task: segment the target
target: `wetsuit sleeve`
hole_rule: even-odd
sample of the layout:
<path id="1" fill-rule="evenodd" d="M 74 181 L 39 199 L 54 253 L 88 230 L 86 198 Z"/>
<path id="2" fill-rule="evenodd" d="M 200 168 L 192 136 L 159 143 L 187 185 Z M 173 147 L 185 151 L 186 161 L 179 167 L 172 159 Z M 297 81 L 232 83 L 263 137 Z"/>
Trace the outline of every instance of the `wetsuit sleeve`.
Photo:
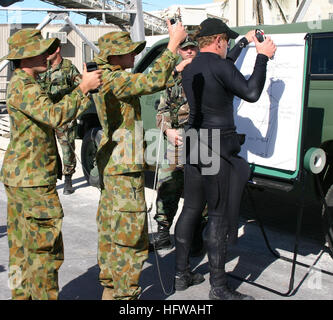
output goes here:
<path id="1" fill-rule="evenodd" d="M 259 99 L 265 84 L 266 76 L 266 72 L 268 57 L 262 54 L 258 54 L 256 60 L 253 73 L 248 80 L 242 75 L 240 71 L 236 68 L 232 62 L 227 60 L 224 68 L 219 68 L 219 76 L 223 82 L 226 88 L 232 92 L 236 96 L 249 102 L 255 102 Z"/>
<path id="2" fill-rule="evenodd" d="M 241 53 L 243 48 L 245 48 L 248 44 L 249 43 L 245 36 L 241 39 L 240 39 L 228 53 L 226 58 L 234 63 L 238 58 L 240 54 Z"/>

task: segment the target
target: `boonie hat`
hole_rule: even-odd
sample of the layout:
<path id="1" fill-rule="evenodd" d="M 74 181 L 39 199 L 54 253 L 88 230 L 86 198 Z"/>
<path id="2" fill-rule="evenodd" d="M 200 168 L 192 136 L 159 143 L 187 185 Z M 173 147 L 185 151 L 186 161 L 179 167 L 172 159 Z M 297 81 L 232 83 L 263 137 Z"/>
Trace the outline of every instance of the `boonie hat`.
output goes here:
<path id="1" fill-rule="evenodd" d="M 60 40 L 56 38 L 46 39 L 43 38 L 40 30 L 35 29 L 31 28 L 27 28 L 18 31 L 10 37 L 8 38 L 7 42 L 9 46 L 9 54 L 0 59 L 0 61 L 5 60 L 17 60 L 34 57 L 44 53 L 47 51 L 51 52 L 55 50 L 60 44 Z"/>
<path id="2" fill-rule="evenodd" d="M 197 41 L 193 40 L 191 37 L 187 36 L 185 40 L 179 45 L 180 48 L 184 48 L 188 46 L 196 46 L 197 48 L 198 44 Z"/>
<path id="3" fill-rule="evenodd" d="M 144 49 L 146 45 L 146 41 L 133 42 L 130 37 L 130 32 L 111 32 L 101 36 L 98 40 L 98 45 L 100 52 L 97 57 L 103 61 L 107 61 L 107 57 L 113 55 L 124 55 L 129 53 L 134 52 L 138 54 Z"/>
<path id="4" fill-rule="evenodd" d="M 231 30 L 222 20 L 215 18 L 208 18 L 202 22 L 199 27 L 199 32 L 196 36 L 197 38 L 200 37 L 209 36 L 219 34 L 226 33 L 229 38 L 232 39 L 236 39 L 239 35 L 238 33 Z"/>

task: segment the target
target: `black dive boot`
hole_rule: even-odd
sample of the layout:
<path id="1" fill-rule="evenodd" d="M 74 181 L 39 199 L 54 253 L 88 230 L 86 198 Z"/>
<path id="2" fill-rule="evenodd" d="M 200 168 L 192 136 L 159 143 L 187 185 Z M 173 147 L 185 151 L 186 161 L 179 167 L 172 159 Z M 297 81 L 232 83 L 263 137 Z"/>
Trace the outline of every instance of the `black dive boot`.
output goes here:
<path id="1" fill-rule="evenodd" d="M 195 273 L 190 271 L 187 271 L 183 272 L 176 272 L 174 282 L 174 287 L 176 291 L 183 291 L 187 289 L 188 287 L 202 283 L 205 279 L 204 278 L 200 273 Z"/>
<path id="2" fill-rule="evenodd" d="M 221 285 L 223 286 L 216 287 L 212 287 L 209 293 L 209 298 L 212 300 L 253 300 L 255 299 L 251 296 L 243 294 L 231 289 L 226 285 Z"/>
<path id="3" fill-rule="evenodd" d="M 227 234 L 228 226 L 221 217 L 212 217 L 204 234 L 208 255 L 210 271 L 210 279 L 211 289 L 209 293 L 209 299 L 214 300 L 254 300 L 254 298 L 250 296 L 242 294 L 229 288 L 227 284 L 227 276 L 225 270 L 225 265 L 227 253 L 227 244 L 228 238 Z"/>
<path id="4" fill-rule="evenodd" d="M 74 193 L 74 189 L 72 185 L 72 175 L 65 175 L 65 179 L 63 193 L 64 195 L 68 195 Z"/>
<path id="5" fill-rule="evenodd" d="M 152 243 L 151 241 L 149 244 L 149 252 L 154 252 L 154 246 L 156 250 L 165 249 L 170 249 L 172 248 L 172 244 L 170 239 L 169 228 L 165 226 L 159 224 L 158 226 L 158 230 L 157 234 L 153 235 Z"/>

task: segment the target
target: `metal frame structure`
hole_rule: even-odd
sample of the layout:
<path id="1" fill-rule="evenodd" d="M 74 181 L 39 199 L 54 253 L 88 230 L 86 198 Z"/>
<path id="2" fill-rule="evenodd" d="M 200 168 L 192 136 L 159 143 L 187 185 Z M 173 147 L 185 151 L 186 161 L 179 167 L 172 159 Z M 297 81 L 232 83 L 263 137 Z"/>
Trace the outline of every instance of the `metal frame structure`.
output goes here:
<path id="1" fill-rule="evenodd" d="M 109 14 L 113 13 L 120 14 L 127 14 L 131 17 L 129 21 L 131 34 L 133 41 L 141 41 L 145 39 L 144 25 L 143 20 L 142 5 L 141 0 L 131 0 L 126 10 L 122 11 L 118 9 L 113 9 L 111 10 L 107 9 L 103 10 L 89 9 L 80 8 L 62 9 L 48 9 L 36 8 L 38 9 L 30 8 L 15 8 L 15 10 L 20 11 L 44 11 L 48 12 L 46 17 L 44 19 L 35 29 L 41 30 L 49 23 L 53 20 L 62 20 L 66 22 L 81 38 L 95 53 L 99 53 L 99 49 L 95 45 L 93 42 L 91 42 L 69 17 L 69 12 L 86 13 L 86 14 L 91 13 L 97 14 L 95 12 Z M 4 60 L 4 61 L 0 63 L 0 72 L 7 66 L 9 62 L 8 60 Z M 0 11 L 8 11 L 13 10 L 6 8 L 0 8 Z M 141 55 L 137 58 L 139 59 Z M 82 0 L 87 1 L 89 0 Z"/>
<path id="2" fill-rule="evenodd" d="M 122 28 L 127 25 L 131 25 L 132 16 L 129 14 L 130 10 L 138 11 L 142 17 L 142 22 L 146 34 L 163 34 L 167 33 L 167 29 L 165 20 L 142 10 L 142 5 L 141 1 L 135 0 L 126 1 L 112 0 L 42 0 L 43 2 L 65 8 L 88 9 L 95 9 L 90 12 L 85 11 L 87 22 L 94 18 L 101 21 L 105 24 L 106 23 L 114 24 Z M 109 10 L 108 12 L 103 10 Z"/>

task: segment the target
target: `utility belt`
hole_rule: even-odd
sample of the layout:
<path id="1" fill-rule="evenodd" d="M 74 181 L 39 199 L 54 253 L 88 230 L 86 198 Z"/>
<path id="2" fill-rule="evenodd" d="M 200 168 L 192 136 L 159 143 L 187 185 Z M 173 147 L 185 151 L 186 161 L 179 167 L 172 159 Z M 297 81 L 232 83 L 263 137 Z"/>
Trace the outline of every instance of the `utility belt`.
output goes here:
<path id="1" fill-rule="evenodd" d="M 211 130 L 218 129 L 220 130 L 219 134 L 222 136 L 224 136 L 235 133 L 237 135 L 240 145 L 243 145 L 245 141 L 246 137 L 246 134 L 241 133 L 237 133 L 235 130 L 235 128 L 233 128 L 225 130 L 217 128 L 214 128 L 210 129 L 207 130 Z M 191 127 L 188 123 L 183 126 L 185 132 L 189 130 L 190 129 L 194 129 L 197 131 L 198 131 L 203 128 L 197 128 Z"/>

